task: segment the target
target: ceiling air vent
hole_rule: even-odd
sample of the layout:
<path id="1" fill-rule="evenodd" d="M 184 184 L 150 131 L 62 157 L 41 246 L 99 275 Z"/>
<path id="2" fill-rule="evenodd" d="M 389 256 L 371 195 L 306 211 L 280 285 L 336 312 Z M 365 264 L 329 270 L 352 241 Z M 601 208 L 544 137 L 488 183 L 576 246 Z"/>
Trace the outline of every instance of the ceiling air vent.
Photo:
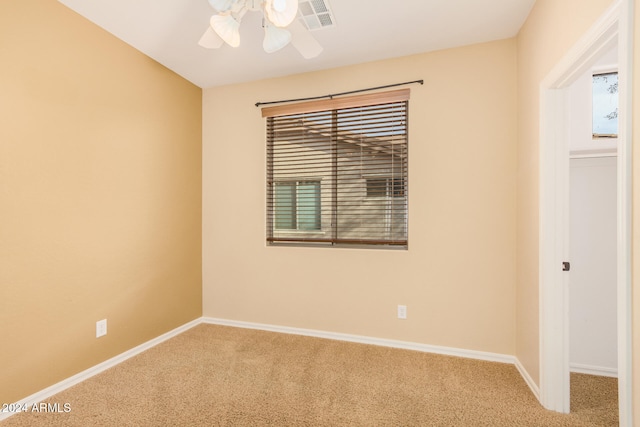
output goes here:
<path id="1" fill-rule="evenodd" d="M 305 26 L 308 30 L 312 31 L 336 26 L 335 25 L 335 21 L 327 0 L 299 0 L 299 19 Z"/>

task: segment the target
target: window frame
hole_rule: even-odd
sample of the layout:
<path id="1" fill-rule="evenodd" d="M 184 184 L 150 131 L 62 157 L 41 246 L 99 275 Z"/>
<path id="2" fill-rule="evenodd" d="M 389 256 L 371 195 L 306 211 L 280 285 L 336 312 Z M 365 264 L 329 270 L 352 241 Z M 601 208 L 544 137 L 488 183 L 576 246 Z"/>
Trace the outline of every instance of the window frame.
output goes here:
<path id="1" fill-rule="evenodd" d="M 387 175 L 383 176 L 365 176 L 366 190 L 366 197 L 370 199 L 375 198 L 404 198 L 405 192 L 405 181 L 402 176 L 398 177 L 396 176 Z M 369 186 L 371 181 L 384 181 L 384 184 L 379 186 L 375 186 L 376 189 L 379 189 L 381 194 L 370 194 L 373 186 Z"/>
<path id="2" fill-rule="evenodd" d="M 408 249 L 408 112 L 409 88 L 392 91 L 262 108 L 262 116 L 267 118 L 267 245 L 272 246 L 284 245 Z M 319 124 L 325 126 L 321 144 L 326 144 L 330 141 L 333 167 L 323 163 L 325 169 L 332 168 L 327 184 L 321 183 L 320 229 L 306 230 L 275 228 L 276 218 L 274 194 L 278 182 L 309 181 L 315 165 L 310 163 L 308 171 L 306 160 L 283 160 L 299 154 L 296 150 L 317 150 L 318 140 L 308 143 L 306 134 L 316 132 Z M 391 172 L 374 176 L 363 172 L 359 179 L 364 192 L 353 193 L 354 173 L 348 166 L 336 166 L 341 162 L 349 162 L 348 158 L 354 150 L 360 152 L 361 161 L 374 164 L 370 169 L 382 171 L 386 167 Z M 385 197 L 367 197 L 367 179 L 385 179 Z M 364 123 L 362 130 L 352 130 L 353 122 Z M 400 191 L 396 192 L 396 179 L 401 181 Z M 287 135 L 292 129 L 296 129 L 300 134 Z M 330 212 L 325 209 L 324 203 L 330 203 Z M 384 158 L 384 166 L 379 166 L 380 158 Z M 362 225 L 352 226 L 353 220 Z M 278 150 L 282 150 L 281 154 L 273 154 Z M 358 143 L 355 139 L 366 141 Z M 283 170 L 277 168 L 283 164 Z"/>

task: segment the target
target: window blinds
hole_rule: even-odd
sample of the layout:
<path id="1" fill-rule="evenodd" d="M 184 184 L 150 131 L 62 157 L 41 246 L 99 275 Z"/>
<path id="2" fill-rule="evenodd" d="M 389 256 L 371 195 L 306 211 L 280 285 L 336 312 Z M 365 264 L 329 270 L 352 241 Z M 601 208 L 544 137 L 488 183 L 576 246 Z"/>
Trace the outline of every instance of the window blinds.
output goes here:
<path id="1" fill-rule="evenodd" d="M 408 154 L 407 117 L 409 89 L 394 91 L 275 107 L 263 108 L 263 116 L 267 116 L 267 242 L 271 244 L 366 245 L 408 247 Z"/>

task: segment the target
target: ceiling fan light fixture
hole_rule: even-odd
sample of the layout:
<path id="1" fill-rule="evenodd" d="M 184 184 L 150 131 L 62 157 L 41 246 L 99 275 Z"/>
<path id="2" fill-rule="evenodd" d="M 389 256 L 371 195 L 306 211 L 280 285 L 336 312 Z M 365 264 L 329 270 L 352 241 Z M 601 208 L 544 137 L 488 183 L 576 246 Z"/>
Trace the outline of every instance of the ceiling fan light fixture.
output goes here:
<path id="1" fill-rule="evenodd" d="M 240 45 L 240 39 L 239 28 L 240 24 L 234 17 L 229 14 L 219 14 L 211 17 L 210 24 L 216 34 L 230 46 L 237 47 Z"/>
<path id="2" fill-rule="evenodd" d="M 268 20 L 278 27 L 285 27 L 292 23 L 296 17 L 298 10 L 298 0 L 265 0 L 265 10 Z"/>
<path id="3" fill-rule="evenodd" d="M 272 53 L 276 51 L 281 49 L 290 43 L 292 38 L 291 34 L 288 30 L 269 25 L 265 26 L 265 37 L 263 41 L 263 47 L 266 53 Z"/>
<path id="4" fill-rule="evenodd" d="M 198 43 L 202 47 L 210 49 L 219 48 L 224 42 L 232 47 L 238 47 L 240 43 L 239 27 L 244 15 L 249 11 L 263 13 L 262 25 L 264 30 L 263 48 L 266 53 L 273 53 L 290 44 L 306 59 L 316 58 L 322 51 L 322 46 L 314 39 L 305 23 L 296 19 L 299 11 L 306 18 L 305 9 L 321 10 L 328 11 L 326 4 L 327 0 L 208 0 L 211 6 L 220 11 L 210 18 L 210 26 L 205 32 Z M 297 5 L 302 1 L 301 8 Z"/>

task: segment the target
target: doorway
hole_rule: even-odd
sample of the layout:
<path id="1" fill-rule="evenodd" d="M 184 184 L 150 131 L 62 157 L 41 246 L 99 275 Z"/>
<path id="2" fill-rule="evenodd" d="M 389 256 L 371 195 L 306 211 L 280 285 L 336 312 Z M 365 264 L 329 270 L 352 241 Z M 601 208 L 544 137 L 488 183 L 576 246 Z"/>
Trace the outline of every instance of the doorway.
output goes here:
<path id="1" fill-rule="evenodd" d="M 617 117 L 618 105 L 617 98 L 618 48 L 617 43 L 568 87 L 568 118 L 570 162 L 569 249 L 571 267 L 569 275 L 569 359 L 571 372 L 596 376 L 617 377 L 617 195 Z"/>
<path id="2" fill-rule="evenodd" d="M 630 272 L 631 214 L 631 181 L 630 146 L 631 124 L 629 119 L 631 110 L 631 96 L 627 89 L 631 63 L 631 47 L 628 41 L 632 25 L 631 0 L 620 0 L 615 2 L 553 70 L 541 84 L 540 110 L 540 251 L 539 255 L 540 305 L 540 400 L 545 408 L 566 413 L 570 412 L 569 323 L 569 271 L 563 271 L 564 262 L 569 261 L 569 194 L 568 97 L 568 87 L 613 46 L 618 45 L 619 83 L 620 96 L 618 152 L 617 163 L 617 266 L 616 270 L 618 378 L 619 412 L 620 426 L 632 425 L 631 390 L 631 276 Z"/>
<path id="3" fill-rule="evenodd" d="M 617 300 L 616 277 L 617 259 L 616 236 L 616 211 L 617 159 L 615 154 L 592 156 L 572 152 L 570 162 L 570 252 L 571 266 L 569 286 L 569 360 L 571 372 L 598 376 L 617 377 Z"/>

